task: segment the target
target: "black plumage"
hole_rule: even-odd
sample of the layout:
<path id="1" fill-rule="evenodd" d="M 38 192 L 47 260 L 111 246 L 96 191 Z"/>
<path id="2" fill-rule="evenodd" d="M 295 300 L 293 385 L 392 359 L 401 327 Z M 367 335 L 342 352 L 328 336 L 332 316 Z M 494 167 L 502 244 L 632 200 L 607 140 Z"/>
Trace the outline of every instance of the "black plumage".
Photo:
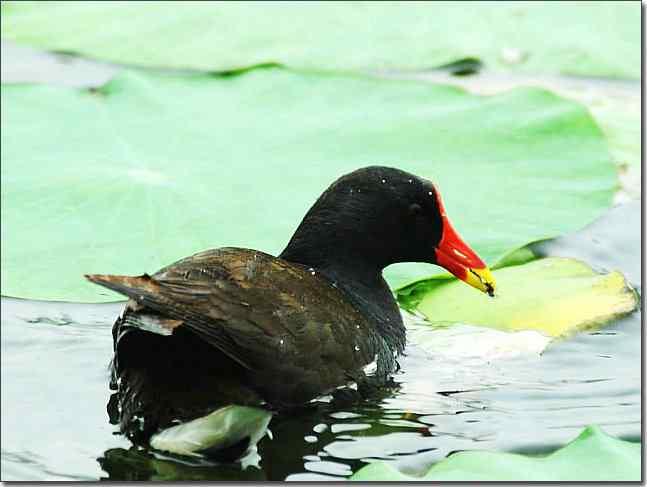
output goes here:
<path id="1" fill-rule="evenodd" d="M 405 329 L 393 295 L 382 277 L 382 268 L 399 261 L 435 262 L 434 249 L 442 237 L 443 223 L 432 183 L 397 169 L 374 166 L 352 172 L 333 183 L 309 210 L 284 251 L 277 258 L 254 249 L 226 248 L 205 251 L 178 261 L 153 274 L 134 277 L 89 274 L 88 279 L 131 298 L 113 327 L 114 349 L 112 388 L 117 391 L 109 406 L 111 416 L 135 443 L 144 443 L 159 429 L 197 417 L 227 404 L 254 405 L 281 410 L 299 406 L 338 387 L 367 380 L 366 367 L 372 364 L 371 381 L 383 384 L 397 367 L 396 358 L 405 347 Z"/>

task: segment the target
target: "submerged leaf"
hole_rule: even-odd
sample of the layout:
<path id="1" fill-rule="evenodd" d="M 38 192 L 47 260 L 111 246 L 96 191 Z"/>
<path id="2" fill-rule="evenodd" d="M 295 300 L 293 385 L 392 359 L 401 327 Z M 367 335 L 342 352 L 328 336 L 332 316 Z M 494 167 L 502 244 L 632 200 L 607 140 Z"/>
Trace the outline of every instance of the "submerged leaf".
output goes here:
<path id="1" fill-rule="evenodd" d="M 539 89 L 518 89 L 492 97 L 475 96 L 453 88 L 420 82 L 295 72 L 281 69 L 259 69 L 235 77 L 167 76 L 128 72 L 96 91 L 28 85 L 2 85 L 2 119 L 2 294 L 16 297 L 78 301 L 108 301 L 122 298 L 82 280 L 85 273 L 140 274 L 154 271 L 178 259 L 204 249 L 225 246 L 254 248 L 275 254 L 281 251 L 311 204 L 331 182 L 343 174 L 370 164 L 393 165 L 433 180 L 441 190 L 449 216 L 466 241 L 490 264 L 528 242 L 572 231 L 594 219 L 610 204 L 616 183 L 615 171 L 602 134 L 584 107 Z M 439 268 L 426 264 L 402 264 L 387 269 L 386 277 L 392 286 L 436 272 Z"/>
<path id="2" fill-rule="evenodd" d="M 389 69 L 418 70 L 441 66 L 469 57 L 482 59 L 488 67 L 500 70 L 514 70 L 639 79 L 640 75 L 640 2 L 472 2 L 467 9 L 461 2 L 411 2 L 404 5 L 396 2 L 33 2 L 2 2 L 2 37 L 35 46 L 59 51 L 74 52 L 123 64 L 224 71 L 271 62 L 297 67 L 349 70 Z"/>
<path id="3" fill-rule="evenodd" d="M 637 304 L 637 296 L 628 286 L 623 275 L 617 271 L 606 274 L 599 274 L 582 262 L 571 259 L 551 257 L 493 271 L 497 284 L 496 296 L 492 298 L 478 292 L 456 279 L 436 278 L 420 281 L 398 291 L 398 297 L 403 307 L 420 311 L 433 324 L 463 323 L 486 326 L 507 331 L 535 329 L 552 336 L 560 336 L 578 330 L 600 325 L 615 317 L 633 311 Z"/>
<path id="4" fill-rule="evenodd" d="M 639 481 L 641 477 L 641 445 L 611 437 L 595 426 L 589 426 L 583 430 L 577 438 L 558 450 L 547 456 L 529 456 L 502 452 L 472 451 L 459 452 L 432 466 L 426 474 L 418 477 L 404 474 L 388 463 L 382 462 L 371 463 L 354 474 L 351 479 L 359 481 Z"/>
<path id="5" fill-rule="evenodd" d="M 249 448 L 254 448 L 258 442 L 265 434 L 272 415 L 269 411 L 260 408 L 234 405 L 230 405 L 221 408 L 205 416 L 167 428 L 153 435 L 150 440 L 151 447 L 158 450 L 186 456 L 201 456 L 202 451 L 216 451 L 226 448 L 244 440 L 249 439 Z"/>

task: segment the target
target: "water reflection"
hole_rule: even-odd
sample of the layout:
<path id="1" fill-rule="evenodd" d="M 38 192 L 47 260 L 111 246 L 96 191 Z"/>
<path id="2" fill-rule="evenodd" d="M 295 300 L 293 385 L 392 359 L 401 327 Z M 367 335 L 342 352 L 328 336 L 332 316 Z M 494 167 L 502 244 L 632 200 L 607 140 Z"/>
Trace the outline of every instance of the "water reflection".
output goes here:
<path id="1" fill-rule="evenodd" d="M 593 423 L 600 425 L 605 431 L 634 441 L 640 436 L 640 410 L 639 369 L 634 366 L 639 359 L 640 343 L 631 339 L 639 329 L 639 313 L 611 325 L 613 333 L 600 334 L 595 332 L 581 335 L 572 340 L 556 342 L 547 348 L 542 355 L 518 357 L 487 364 L 487 360 L 461 370 L 460 375 L 464 388 L 448 390 L 444 386 L 455 383 L 458 363 L 439 363 L 425 351 L 412 347 L 403 361 L 402 372 L 396 376 L 398 387 L 385 391 L 380 397 L 349 410 L 325 403 L 316 404 L 294 415 L 278 417 L 270 424 L 274 439 L 264 438 L 259 445 L 260 469 L 239 470 L 240 478 L 263 475 L 265 479 L 316 480 L 347 477 L 367 462 L 378 460 L 398 461 L 400 468 L 412 474 L 420 473 L 453 451 L 469 449 L 501 449 L 524 452 L 539 452 L 553 449 L 575 436 L 583 426 Z M 230 466 L 195 466 L 179 465 L 172 478 L 223 478 L 237 471 Z M 599 350 L 607 348 L 615 350 L 611 359 L 618 368 L 608 368 L 604 362 L 596 358 Z M 111 478 L 127 479 L 114 475 L 121 470 L 110 469 L 103 463 Z M 167 477 L 174 469 L 166 461 L 164 467 Z M 149 478 L 161 478 L 159 472 L 152 470 Z"/>
<path id="2" fill-rule="evenodd" d="M 108 450 L 98 460 L 99 464 L 107 476 L 103 476 L 101 480 L 140 481 L 148 480 L 159 481 L 168 481 L 181 480 L 185 481 L 204 480 L 239 480 L 262 481 L 267 479 L 263 471 L 256 467 L 243 468 L 237 464 L 230 464 L 188 463 L 184 460 L 159 457 L 153 454 L 131 447 L 130 449 L 118 448 Z"/>

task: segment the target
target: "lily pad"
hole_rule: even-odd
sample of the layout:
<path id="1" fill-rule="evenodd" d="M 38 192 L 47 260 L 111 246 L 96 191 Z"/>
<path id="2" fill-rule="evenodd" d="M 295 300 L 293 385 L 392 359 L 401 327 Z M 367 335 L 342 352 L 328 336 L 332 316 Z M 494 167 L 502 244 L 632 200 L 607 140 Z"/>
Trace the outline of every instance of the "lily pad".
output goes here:
<path id="1" fill-rule="evenodd" d="M 640 2 L 475 2 L 468 8 L 458 2 L 437 2 L 400 3 L 396 2 L 231 2 L 2 2 L 2 37 L 41 48 L 77 53 L 124 64 L 223 71 L 276 61 L 291 67 L 346 70 L 418 70 L 445 65 L 467 58 L 481 58 L 487 66 L 500 70 L 515 70 L 640 79 Z"/>
<path id="2" fill-rule="evenodd" d="M 98 90 L 28 85 L 2 85 L 2 217 L 2 294 L 16 297 L 90 302 L 122 299 L 82 280 L 85 273 L 139 274 L 154 271 L 182 257 L 211 247 L 234 246 L 253 248 L 276 254 L 283 248 L 310 205 L 329 184 L 344 173 L 371 164 L 393 165 L 431 179 L 438 185 L 455 227 L 489 264 L 529 242 L 575 230 L 590 222 L 610 205 L 617 178 L 604 137 L 584 107 L 540 89 L 518 89 L 492 97 L 473 96 L 458 89 L 421 82 L 297 72 L 281 69 L 257 69 L 235 77 L 171 76 L 126 72 Z M 403 264 L 387 269 L 386 277 L 393 286 L 437 272 L 438 268 L 427 264 Z"/>
<path id="3" fill-rule="evenodd" d="M 432 466 L 427 473 L 419 477 L 407 475 L 398 470 L 391 464 L 383 462 L 371 463 L 354 474 L 350 479 L 360 481 L 639 481 L 641 477 L 641 445 L 611 437 L 595 426 L 589 426 L 583 430 L 576 439 L 551 454 L 544 456 L 530 456 L 503 452 L 471 451 L 459 452 Z"/>
<path id="4" fill-rule="evenodd" d="M 529 330 L 539 330 L 550 336 L 562 336 L 574 331 L 597 326 L 635 309 L 638 301 L 636 294 L 628 285 L 623 275 L 616 271 L 605 274 L 599 274 L 582 262 L 572 259 L 550 257 L 496 270 L 493 274 L 497 282 L 497 294 L 494 299 L 482 294 L 476 293 L 463 283 L 455 279 L 433 278 L 413 284 L 398 291 L 399 304 L 408 309 L 418 309 L 432 324 L 441 325 L 460 323 L 487 326 L 506 331 Z"/>

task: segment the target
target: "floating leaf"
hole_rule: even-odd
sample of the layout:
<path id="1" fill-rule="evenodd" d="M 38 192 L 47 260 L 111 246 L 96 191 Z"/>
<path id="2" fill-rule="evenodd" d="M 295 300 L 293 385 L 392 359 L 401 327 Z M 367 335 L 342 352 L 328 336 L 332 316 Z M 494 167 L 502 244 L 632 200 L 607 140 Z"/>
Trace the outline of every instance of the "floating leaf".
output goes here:
<path id="1" fill-rule="evenodd" d="M 497 283 L 497 292 L 494 299 L 475 291 L 457 279 L 433 278 L 415 283 L 397 291 L 401 306 L 409 309 L 416 308 L 433 324 L 464 323 L 491 327 L 506 331 L 526 330 L 533 329 L 542 331 L 550 336 L 560 336 L 578 330 L 603 324 L 613 318 L 634 310 L 637 304 L 636 294 L 629 288 L 622 274 L 616 271 L 606 274 L 599 274 L 582 262 L 571 259 L 551 257 L 497 270 L 493 272 Z"/>
<path id="2" fill-rule="evenodd" d="M 437 2 L 400 3 L 396 2 L 90 2 L 3 2 L 1 37 L 52 50 L 69 51 L 121 63 L 158 67 L 189 68 L 207 70 L 230 70 L 270 62 L 278 62 L 294 67 L 371 70 L 380 69 L 419 70 L 444 65 L 467 58 L 481 58 L 489 68 L 640 79 L 640 4 L 636 2 L 475 2 L 467 8 L 458 2 Z"/>
<path id="3" fill-rule="evenodd" d="M 480 451 L 468 451 L 456 453 L 431 467 L 427 473 L 419 477 L 404 474 L 388 463 L 382 462 L 371 463 L 354 474 L 350 479 L 360 481 L 639 481 L 641 477 L 641 445 L 611 437 L 595 426 L 589 426 L 583 430 L 577 438 L 565 446 L 547 456 L 530 456 L 508 453 Z"/>
<path id="4" fill-rule="evenodd" d="M 83 301 L 107 301 L 121 298 L 81 279 L 84 273 L 140 274 L 154 271 L 182 257 L 211 247 L 234 246 L 254 248 L 275 254 L 281 251 L 310 205 L 331 182 L 344 173 L 371 164 L 390 164 L 434 180 L 443 194 L 446 208 L 460 234 L 490 263 L 528 242 L 572 231 L 591 221 L 610 204 L 617 177 L 602 134 L 584 108 L 541 89 L 519 89 L 492 97 L 475 96 L 453 88 L 420 82 L 295 72 L 281 69 L 258 69 L 236 77 L 164 76 L 128 72 L 96 91 L 45 86 L 11 85 L 2 86 L 2 253 L 2 293 L 25 298 Z M 434 273 L 439 268 L 425 264 L 402 264 L 386 270 L 391 285 Z"/>

